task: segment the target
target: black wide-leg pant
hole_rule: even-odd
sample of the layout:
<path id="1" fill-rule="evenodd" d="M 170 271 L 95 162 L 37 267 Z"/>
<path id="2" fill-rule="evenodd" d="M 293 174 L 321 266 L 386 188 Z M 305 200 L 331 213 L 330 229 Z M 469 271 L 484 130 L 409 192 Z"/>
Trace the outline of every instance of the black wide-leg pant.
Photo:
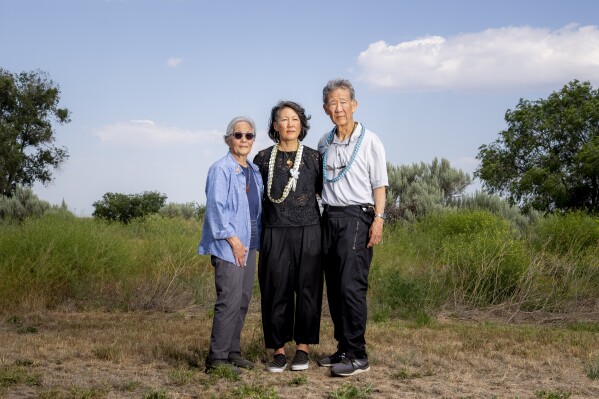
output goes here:
<path id="1" fill-rule="evenodd" d="M 366 298 L 370 265 L 373 255 L 373 248 L 366 248 L 369 240 L 369 232 L 373 219 L 373 210 L 368 207 L 357 206 L 333 207 L 326 206 L 323 216 L 323 266 L 327 290 L 327 298 L 334 327 L 334 337 L 338 342 L 338 349 L 346 353 L 347 357 L 362 359 L 367 358 L 365 343 L 365 336 L 367 316 L 367 303 Z"/>
<path id="2" fill-rule="evenodd" d="M 263 228 L 258 275 L 261 293 L 262 322 L 266 348 L 277 349 L 283 347 L 285 343 L 294 340 L 298 344 L 319 344 L 320 319 L 322 303 L 323 277 L 321 265 L 321 225 L 311 225 L 311 226 Z"/>

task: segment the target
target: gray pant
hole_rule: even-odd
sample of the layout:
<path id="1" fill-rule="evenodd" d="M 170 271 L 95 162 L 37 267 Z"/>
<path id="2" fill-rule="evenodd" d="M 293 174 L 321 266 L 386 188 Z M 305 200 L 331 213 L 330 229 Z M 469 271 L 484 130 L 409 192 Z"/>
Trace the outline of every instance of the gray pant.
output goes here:
<path id="1" fill-rule="evenodd" d="M 243 268 L 214 256 L 211 257 L 211 262 L 215 269 L 215 276 L 216 298 L 210 344 L 210 351 L 209 356 L 214 359 L 227 359 L 230 352 L 241 352 L 240 341 L 241 332 L 248 309 L 253 289 L 256 265 L 256 250 L 250 250 L 246 264 Z"/>

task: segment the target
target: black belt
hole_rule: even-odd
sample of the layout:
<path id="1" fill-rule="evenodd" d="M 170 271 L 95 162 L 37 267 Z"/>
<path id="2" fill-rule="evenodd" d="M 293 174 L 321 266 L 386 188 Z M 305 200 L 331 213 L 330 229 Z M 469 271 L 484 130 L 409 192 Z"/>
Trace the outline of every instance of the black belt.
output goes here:
<path id="1" fill-rule="evenodd" d="M 373 206 L 368 204 L 357 205 L 339 206 L 331 206 L 327 204 L 326 203 L 323 207 L 324 211 L 327 212 L 331 211 L 332 212 L 343 212 L 347 210 L 361 210 L 365 212 L 369 210 L 369 209 L 373 209 Z"/>

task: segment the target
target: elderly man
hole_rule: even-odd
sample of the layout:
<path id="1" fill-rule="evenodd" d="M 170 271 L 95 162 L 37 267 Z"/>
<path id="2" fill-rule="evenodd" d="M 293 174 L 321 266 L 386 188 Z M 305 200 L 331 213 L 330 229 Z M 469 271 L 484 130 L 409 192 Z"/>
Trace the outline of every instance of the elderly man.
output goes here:
<path id="1" fill-rule="evenodd" d="M 353 119 L 353 115 L 358 105 L 353 87 L 347 79 L 330 80 L 323 90 L 323 109 L 336 126 L 319 140 L 318 149 L 323 158 L 323 177 L 324 185 L 322 193 L 323 212 L 323 262 L 329 307 L 334 326 L 334 336 L 338 343 L 337 352 L 320 360 L 319 364 L 324 367 L 331 367 L 332 376 L 349 376 L 370 370 L 365 345 L 365 335 L 367 315 L 366 297 L 370 264 L 373 256 L 373 246 L 381 242 L 385 217 L 385 189 L 388 184 L 384 147 L 378 136 Z"/>

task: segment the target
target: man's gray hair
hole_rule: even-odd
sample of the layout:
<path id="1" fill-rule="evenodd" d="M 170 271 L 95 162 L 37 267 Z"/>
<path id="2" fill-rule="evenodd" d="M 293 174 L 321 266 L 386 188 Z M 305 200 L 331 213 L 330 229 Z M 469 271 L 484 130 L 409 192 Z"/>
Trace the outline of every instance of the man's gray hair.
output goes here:
<path id="1" fill-rule="evenodd" d="M 225 135 L 223 136 L 226 144 L 227 143 L 228 145 L 228 140 L 230 137 L 234 132 L 235 127 L 237 123 L 241 122 L 245 122 L 249 124 L 250 124 L 254 134 L 256 134 L 256 130 L 254 121 L 250 118 L 246 116 L 237 116 L 231 120 L 227 127 Z"/>
<path id="2" fill-rule="evenodd" d="M 326 104 L 329 93 L 337 89 L 344 88 L 349 90 L 350 94 L 350 100 L 353 101 L 355 100 L 355 92 L 353 87 L 350 81 L 346 79 L 335 79 L 329 80 L 325 87 L 323 89 L 323 104 Z"/>

